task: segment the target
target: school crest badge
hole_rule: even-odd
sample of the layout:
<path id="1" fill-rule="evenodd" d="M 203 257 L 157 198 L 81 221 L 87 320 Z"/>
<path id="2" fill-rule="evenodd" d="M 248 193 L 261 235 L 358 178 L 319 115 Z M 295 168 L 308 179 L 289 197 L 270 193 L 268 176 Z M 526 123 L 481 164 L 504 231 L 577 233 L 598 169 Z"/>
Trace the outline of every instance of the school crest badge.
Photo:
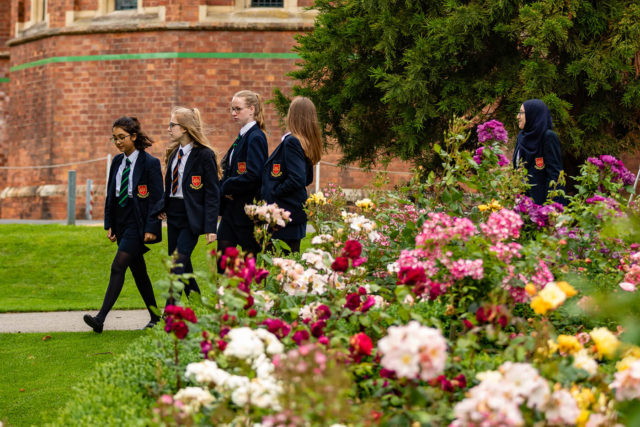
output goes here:
<path id="1" fill-rule="evenodd" d="M 138 191 L 138 192 L 137 196 L 140 198 L 147 198 L 149 195 L 147 185 L 138 185 L 137 189 Z"/>
<path id="2" fill-rule="evenodd" d="M 238 162 L 238 166 L 237 171 L 238 174 L 242 174 L 246 173 L 247 169 L 246 168 L 246 162 Z"/>
<path id="3" fill-rule="evenodd" d="M 545 166 L 543 157 L 537 157 L 539 158 L 535 158 L 535 168 L 539 170 L 545 169 L 544 168 Z"/>
<path id="4" fill-rule="evenodd" d="M 202 188 L 203 184 L 201 180 L 201 176 L 192 176 L 192 180 L 190 186 L 192 188 L 197 190 L 198 189 Z"/>
<path id="5" fill-rule="evenodd" d="M 274 163 L 272 168 L 271 175 L 274 177 L 278 177 L 282 175 L 280 164 L 276 164 Z"/>

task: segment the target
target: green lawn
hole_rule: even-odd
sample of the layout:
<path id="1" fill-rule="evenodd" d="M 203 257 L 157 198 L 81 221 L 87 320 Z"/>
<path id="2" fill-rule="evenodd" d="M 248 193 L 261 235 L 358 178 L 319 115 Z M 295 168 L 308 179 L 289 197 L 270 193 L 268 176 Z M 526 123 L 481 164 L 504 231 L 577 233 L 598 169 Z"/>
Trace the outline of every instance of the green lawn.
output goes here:
<path id="1" fill-rule="evenodd" d="M 93 372 L 97 364 L 111 360 L 116 356 L 123 353 L 130 343 L 146 333 L 142 331 L 106 331 L 99 335 L 91 332 L 79 333 L 0 334 L 0 420 L 11 426 L 41 425 L 52 418 L 57 410 L 61 408 L 73 395 L 72 387 L 80 380 Z"/>
<path id="2" fill-rule="evenodd" d="M 107 285 L 112 261 L 118 247 L 106 238 L 106 231 L 99 227 L 52 225 L 26 225 L 2 224 L 0 228 L 0 291 L 0 312 L 56 311 L 65 310 L 96 310 L 100 308 Z M 165 274 L 163 263 L 167 249 L 165 228 L 163 242 L 149 246 L 151 250 L 145 256 L 149 274 L 153 283 Z M 136 288 L 131 273 L 127 272 L 125 285 L 114 309 L 144 308 L 143 302 Z M 206 246 L 203 235 L 192 256 L 192 262 L 196 270 L 207 269 L 206 252 L 215 246 Z M 163 303 L 156 294 L 159 304 Z"/>

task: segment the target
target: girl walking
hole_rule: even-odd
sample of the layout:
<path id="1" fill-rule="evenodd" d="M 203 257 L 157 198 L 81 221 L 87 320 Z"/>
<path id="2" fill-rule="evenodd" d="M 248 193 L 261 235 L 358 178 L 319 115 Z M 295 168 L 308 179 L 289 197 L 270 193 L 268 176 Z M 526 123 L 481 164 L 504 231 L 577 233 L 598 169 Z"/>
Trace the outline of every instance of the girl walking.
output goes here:
<path id="1" fill-rule="evenodd" d="M 281 141 L 267 161 L 262 174 L 261 197 L 268 203 L 276 203 L 279 207 L 291 212 L 291 221 L 282 229 L 274 231 L 273 237 L 284 241 L 290 247 L 292 252 L 299 252 L 301 239 L 306 235 L 307 216 L 303 208 L 308 197 L 306 188 L 313 180 L 313 165 L 320 160 L 322 151 L 322 141 L 315 106 L 311 100 L 305 97 L 295 97 L 291 103 L 286 119 L 286 132 Z"/>
<path id="2" fill-rule="evenodd" d="M 142 131 L 139 121 L 134 117 L 124 117 L 118 119 L 113 123 L 111 140 L 121 153 L 114 158 L 110 168 L 105 206 L 104 226 L 109 240 L 118 243 L 118 249 L 112 264 L 109 282 L 101 309 L 95 317 L 88 314 L 84 315 L 84 320 L 96 333 L 101 333 L 107 315 L 115 303 L 122 289 L 127 268 L 131 271 L 138 289 L 150 314 L 150 321 L 145 327 L 153 327 L 159 319 L 156 313 L 156 302 L 151 282 L 148 275 L 143 255 L 149 250 L 144 244 L 156 243 L 161 240 L 161 223 L 156 216 L 151 215 L 152 208 L 162 197 L 162 175 L 159 160 L 145 152 L 146 148 L 152 145 L 153 141 Z"/>
<path id="3" fill-rule="evenodd" d="M 168 254 L 176 256 L 176 265 L 171 272 L 176 274 L 193 273 L 191 254 L 197 243 L 199 235 L 205 234 L 208 245 L 216 240 L 216 229 L 220 202 L 217 158 L 202 130 L 203 126 L 198 108 L 190 109 L 178 106 L 172 112 L 168 130 L 171 141 L 167 151 L 164 199 L 156 210 L 157 213 L 166 214 L 167 224 Z M 192 291 L 200 293 L 196 280 L 191 277 L 185 287 L 187 298 Z M 174 295 L 167 300 L 167 304 L 174 304 Z"/>
<path id="4" fill-rule="evenodd" d="M 265 134 L 264 113 L 264 105 L 259 95 L 253 91 L 243 90 L 234 95 L 231 102 L 231 112 L 233 119 L 239 127 L 239 133 L 235 141 L 223 158 L 222 163 L 223 175 L 221 187 L 221 221 L 218 228 L 218 251 L 224 252 L 227 247 L 241 246 L 243 250 L 256 254 L 260 249 L 254 237 L 253 232 L 254 226 L 252 221 L 245 213 L 244 206 L 260 198 L 261 178 L 263 167 L 268 155 L 268 146 Z"/>

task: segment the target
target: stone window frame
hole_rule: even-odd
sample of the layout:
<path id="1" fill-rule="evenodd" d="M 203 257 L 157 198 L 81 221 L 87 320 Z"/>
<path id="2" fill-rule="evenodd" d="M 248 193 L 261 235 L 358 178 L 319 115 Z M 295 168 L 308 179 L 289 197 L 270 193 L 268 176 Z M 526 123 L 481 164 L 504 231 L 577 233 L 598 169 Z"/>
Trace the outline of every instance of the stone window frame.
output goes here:
<path id="1" fill-rule="evenodd" d="M 266 23 L 274 25 L 298 25 L 313 26 L 313 22 L 317 14 L 316 10 L 309 10 L 305 7 L 298 5 L 298 0 L 283 0 L 283 7 L 251 7 L 251 0 L 233 0 L 233 4 L 220 6 L 215 6 L 199 5 L 199 22 L 209 24 L 216 23 L 238 25 L 241 27 L 254 24 L 260 25 Z"/>
<path id="2" fill-rule="evenodd" d="M 148 7 L 144 6 L 144 0 L 138 0 L 137 9 L 115 10 L 115 0 L 98 0 L 98 7 L 96 10 L 66 11 L 66 26 L 70 27 L 80 25 L 85 25 L 99 22 L 110 23 L 115 20 L 121 23 L 129 18 L 134 19 L 142 17 L 154 22 L 165 22 L 166 10 L 165 6 Z"/>
<path id="3" fill-rule="evenodd" d="M 30 32 L 43 30 L 49 27 L 49 23 L 48 0 L 30 0 L 29 20 L 24 22 L 16 22 L 15 27 L 15 36 L 20 35 L 29 30 Z"/>

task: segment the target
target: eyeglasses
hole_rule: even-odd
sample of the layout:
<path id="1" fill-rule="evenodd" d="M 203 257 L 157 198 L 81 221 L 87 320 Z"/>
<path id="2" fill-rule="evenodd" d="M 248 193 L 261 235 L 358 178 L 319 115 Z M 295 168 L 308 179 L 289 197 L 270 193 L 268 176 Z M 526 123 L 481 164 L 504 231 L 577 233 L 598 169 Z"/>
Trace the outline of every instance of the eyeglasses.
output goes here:
<path id="1" fill-rule="evenodd" d="M 132 136 L 129 134 L 125 135 L 116 135 L 112 136 L 110 140 L 112 143 L 116 143 L 118 141 L 123 142 L 126 138 Z"/>
<path id="2" fill-rule="evenodd" d="M 180 124 L 172 122 L 170 122 L 169 125 L 169 129 L 171 129 L 175 126 L 180 126 Z"/>
<path id="3" fill-rule="evenodd" d="M 519 111 L 517 114 L 517 116 L 523 115 L 526 113 L 523 111 Z"/>
<path id="4" fill-rule="evenodd" d="M 242 110 L 248 107 L 231 107 L 230 110 L 230 112 L 235 112 L 237 113 Z"/>

